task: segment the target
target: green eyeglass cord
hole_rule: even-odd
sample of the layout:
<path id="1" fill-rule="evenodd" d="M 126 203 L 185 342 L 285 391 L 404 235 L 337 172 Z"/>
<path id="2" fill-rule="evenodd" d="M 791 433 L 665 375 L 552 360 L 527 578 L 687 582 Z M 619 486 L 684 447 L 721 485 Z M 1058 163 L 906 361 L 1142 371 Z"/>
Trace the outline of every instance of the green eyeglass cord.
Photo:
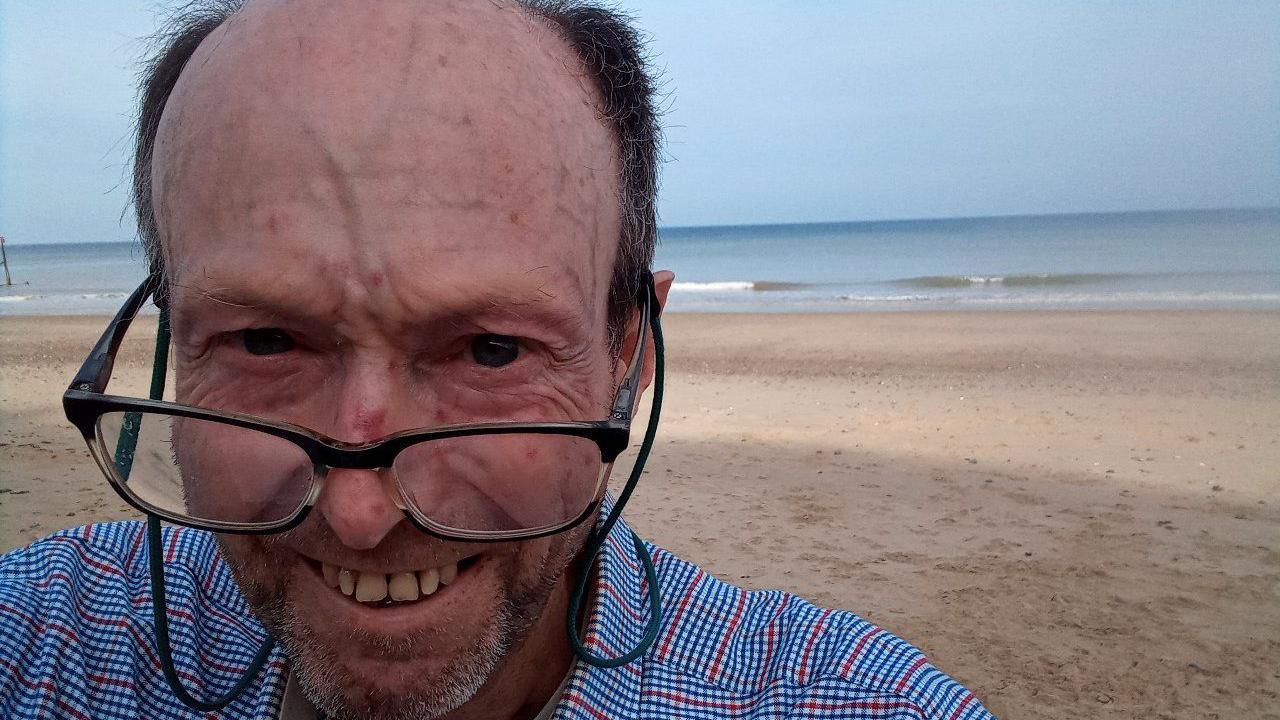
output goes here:
<path id="1" fill-rule="evenodd" d="M 598 668 L 616 668 L 630 663 L 645 653 L 655 641 L 661 625 L 661 594 L 653 561 L 642 540 L 632 530 L 631 535 L 635 550 L 643 566 L 648 589 L 649 620 L 642 638 L 633 650 L 612 658 L 596 655 L 586 647 L 578 633 L 578 617 L 588 590 L 592 568 L 605 541 L 635 489 L 652 447 L 659 421 L 663 392 L 664 370 L 663 338 L 657 312 L 652 312 L 650 321 L 655 357 L 652 407 L 641 446 L 627 481 L 603 522 L 588 535 L 578 568 L 578 580 L 569 601 L 567 631 L 570 646 L 581 661 Z M 256 677 L 274 649 L 276 641 L 268 636 L 241 677 L 227 693 L 212 700 L 201 700 L 190 695 L 182 684 L 174 665 L 169 635 L 160 517 L 148 514 L 147 519 L 147 545 L 156 642 L 163 675 L 177 698 L 191 709 L 204 712 L 221 710 L 239 697 Z M 170 328 L 167 308 L 160 310 L 149 397 L 156 400 L 163 399 L 167 371 Z M 127 413 L 117 444 L 116 464 L 122 478 L 127 478 L 131 469 L 140 427 L 141 414 Z M 648 287 L 650 308 L 658 307 L 651 278 Z"/>

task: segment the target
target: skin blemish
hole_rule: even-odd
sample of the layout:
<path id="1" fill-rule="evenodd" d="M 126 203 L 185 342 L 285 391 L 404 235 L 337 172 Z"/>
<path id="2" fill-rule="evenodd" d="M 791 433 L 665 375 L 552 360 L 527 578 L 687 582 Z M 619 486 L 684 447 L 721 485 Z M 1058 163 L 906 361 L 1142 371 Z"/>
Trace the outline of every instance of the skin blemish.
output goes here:
<path id="1" fill-rule="evenodd" d="M 385 281 L 385 275 L 380 271 L 375 271 L 370 276 L 370 283 L 376 287 L 380 287 Z"/>
<path id="2" fill-rule="evenodd" d="M 368 408 L 360 408 L 356 413 L 351 423 L 351 428 L 361 440 L 374 438 L 382 435 L 386 414 L 385 409 L 381 408 L 372 409 Z"/>
<path id="3" fill-rule="evenodd" d="M 520 220 L 520 216 L 518 212 L 512 210 L 508 216 L 509 221 L 514 225 L 518 225 Z"/>

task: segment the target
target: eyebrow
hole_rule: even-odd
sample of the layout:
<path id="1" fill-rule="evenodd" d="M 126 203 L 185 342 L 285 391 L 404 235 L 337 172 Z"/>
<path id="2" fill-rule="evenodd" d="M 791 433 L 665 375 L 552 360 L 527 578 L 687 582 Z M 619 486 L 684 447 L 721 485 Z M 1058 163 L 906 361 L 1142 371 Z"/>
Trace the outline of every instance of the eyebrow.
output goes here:
<path id="1" fill-rule="evenodd" d="M 585 314 L 574 311 L 543 286 L 518 286 L 499 294 L 466 294 L 454 301 L 423 308 L 417 316 L 407 321 L 409 325 L 420 328 L 446 324 L 453 327 L 463 326 L 479 318 L 499 317 L 543 323 L 555 328 L 576 328 L 585 324 Z M 292 292 L 268 284 L 237 282 L 233 284 L 211 282 L 205 289 L 193 283 L 175 286 L 175 297 L 204 306 L 214 304 L 277 318 L 313 323 L 322 320 L 327 326 L 339 311 L 342 302 L 340 296 L 321 301 L 321 307 L 296 301 Z"/>

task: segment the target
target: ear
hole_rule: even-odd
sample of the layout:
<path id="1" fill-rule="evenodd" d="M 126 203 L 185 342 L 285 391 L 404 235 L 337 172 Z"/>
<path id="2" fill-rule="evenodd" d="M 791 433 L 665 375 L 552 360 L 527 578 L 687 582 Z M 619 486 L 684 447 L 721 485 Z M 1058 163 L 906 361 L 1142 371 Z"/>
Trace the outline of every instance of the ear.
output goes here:
<path id="1" fill-rule="evenodd" d="M 647 340 L 642 362 L 644 363 L 640 379 L 640 386 L 633 404 L 633 413 L 639 406 L 640 400 L 654 378 L 656 356 L 652 333 Z M 626 361 L 631 357 L 639 337 L 641 314 L 638 308 L 632 314 L 624 344 L 623 352 L 618 362 L 620 374 L 626 372 Z M 669 292 L 675 279 L 674 273 L 668 269 L 654 272 L 654 285 L 657 298 L 658 307 L 652 309 L 655 314 L 660 314 L 666 307 Z"/>

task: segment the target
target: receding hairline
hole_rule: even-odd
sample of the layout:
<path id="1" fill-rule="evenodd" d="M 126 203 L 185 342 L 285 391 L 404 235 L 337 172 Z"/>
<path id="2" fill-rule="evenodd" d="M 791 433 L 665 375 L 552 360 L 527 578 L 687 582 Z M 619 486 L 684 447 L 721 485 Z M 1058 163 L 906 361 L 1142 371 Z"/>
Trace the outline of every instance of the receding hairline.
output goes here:
<path id="1" fill-rule="evenodd" d="M 407 198 L 415 192 L 429 193 L 443 171 L 469 164 L 472 173 L 493 168 L 492 179 L 470 191 L 509 188 L 485 199 L 498 204 L 523 185 L 505 183 L 537 168 L 564 178 L 565 187 L 594 187 L 589 205 L 608 215 L 619 194 L 619 141 L 610 122 L 596 110 L 604 102 L 573 49 L 556 30 L 526 11 L 453 3 L 440 13 L 419 13 L 414 3 L 404 3 L 373 21 L 341 29 L 329 18 L 283 23 L 277 13 L 298 11 L 267 6 L 267 13 L 252 14 L 253 3 L 204 37 L 170 92 L 156 130 L 151 161 L 150 196 L 158 241 L 171 249 L 186 225 L 170 225 L 174 214 L 194 197 L 235 199 L 240 175 L 209 179 L 219 166 L 239 173 L 262 167 L 269 172 L 358 174 L 363 170 L 414 175 L 404 186 Z M 484 16 L 493 24 L 476 40 L 456 42 L 451 27 Z M 366 35 L 387 28 L 375 51 L 351 51 Z M 614 256 L 619 232 L 613 229 L 591 245 L 594 254 L 604 255 L 605 237 L 615 240 L 607 255 Z M 293 160 L 311 160 L 305 170 Z"/>
<path id="2" fill-rule="evenodd" d="M 581 0 L 513 0 L 509 7 L 545 23 L 567 43 L 599 90 L 601 101 L 597 111 L 616 142 L 619 162 L 618 205 L 622 220 L 609 292 L 610 345 L 620 351 L 625 324 L 645 286 L 657 238 L 656 192 L 662 134 L 656 105 L 657 83 L 648 65 L 643 38 L 622 13 Z M 208 0 L 182 6 L 156 37 L 157 52 L 143 68 L 132 182 L 139 232 L 153 272 L 166 277 L 164 250 L 156 227 L 150 175 L 158 125 L 171 91 L 198 46 L 246 4 L 245 0 Z"/>

